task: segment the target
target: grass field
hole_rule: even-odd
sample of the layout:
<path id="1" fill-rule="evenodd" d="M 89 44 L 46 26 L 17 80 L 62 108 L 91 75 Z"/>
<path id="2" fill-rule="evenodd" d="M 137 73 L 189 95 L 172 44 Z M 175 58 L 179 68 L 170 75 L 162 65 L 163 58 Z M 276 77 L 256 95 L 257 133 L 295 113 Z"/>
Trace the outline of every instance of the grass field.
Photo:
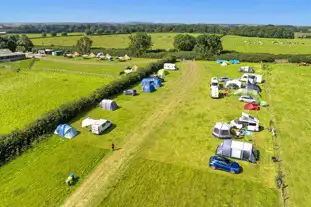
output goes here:
<path id="1" fill-rule="evenodd" d="M 311 92 L 310 80 L 311 76 L 310 71 L 311 67 L 297 67 L 296 65 L 284 64 L 271 64 L 269 67 L 269 82 L 272 100 L 272 108 L 276 122 L 277 132 L 279 139 L 281 155 L 281 164 L 285 170 L 285 184 L 289 186 L 286 189 L 288 200 L 287 199 L 288 206 L 311 206 L 311 201 L 310 197 L 311 189 L 310 185 L 311 181 L 309 173 L 311 167 L 310 158 L 310 135 L 311 131 L 310 127 L 311 115 L 310 107 L 311 103 L 311 98 L 309 95 Z"/>
<path id="2" fill-rule="evenodd" d="M 89 94 L 97 88 L 109 82 L 114 78 L 118 77 L 120 72 L 128 65 L 131 67 L 136 63 L 139 67 L 143 67 L 155 60 L 147 59 L 135 59 L 125 62 L 104 62 L 98 63 L 92 60 L 71 60 L 60 57 L 50 57 L 45 60 L 37 61 L 31 70 L 25 70 L 31 60 L 26 60 L 18 62 L 0 64 L 4 66 L 9 66 L 13 65 L 22 69 L 18 74 L 9 69 L 0 68 L 0 85 L 1 95 L 0 100 L 1 104 L 0 113 L 1 114 L 0 121 L 3 123 L 0 128 L 0 133 L 7 133 L 16 128 L 20 128 L 39 117 L 41 115 L 63 104 Z M 86 74 L 73 74 L 72 72 L 76 73 L 81 72 Z M 96 76 L 96 74 L 101 74 L 104 76 Z M 53 71 L 56 69 L 62 72 Z"/>
<path id="3" fill-rule="evenodd" d="M 222 38 L 223 42 L 223 46 L 225 50 L 234 50 L 239 52 L 252 53 L 261 53 L 284 54 L 309 54 L 310 49 L 311 45 L 311 39 L 286 39 L 264 38 L 245 37 L 233 36 L 226 36 Z M 122 34 L 118 35 L 114 35 L 92 36 L 91 38 L 93 41 L 93 47 L 112 48 L 126 48 L 128 45 L 128 35 Z M 71 46 L 75 45 L 80 36 L 75 36 L 71 37 L 61 37 L 32 39 L 35 45 L 40 45 L 49 46 L 53 45 L 58 46 Z M 153 49 L 169 49 L 173 48 L 173 41 L 177 33 L 151 33 L 153 44 Z M 277 41 L 281 44 L 273 44 L 272 41 Z M 200 34 L 198 34 L 192 34 L 196 36 Z M 296 44 L 288 44 L 290 43 L 298 43 Z M 259 44 L 260 41 L 263 44 Z"/>
<path id="4" fill-rule="evenodd" d="M 103 77 L 86 76 L 73 74 L 60 73 L 45 71 L 23 70 L 17 73 L 16 72 L 12 72 L 8 69 L 0 69 L 0 85 L 1 95 L 0 100 L 1 104 L 0 111 L 0 123 L 1 121 L 0 133 L 7 133 L 16 128 L 21 128 L 26 124 L 34 120 L 43 114 L 65 103 L 73 100 L 82 96 L 87 95 L 98 87 L 103 85 L 111 80 Z M 20 61 L 20 65 L 25 64 L 24 61 Z M 19 67 L 19 63 L 14 63 L 15 66 Z M 43 60 L 40 64 L 44 64 Z M 24 60 L 28 63 L 30 61 Z M 1 65 L 8 65 L 6 63 Z"/>
<path id="5" fill-rule="evenodd" d="M 156 111 L 156 106 L 167 94 L 178 77 L 180 73 L 174 73 L 169 76 L 165 87 L 152 94 L 143 93 L 136 97 L 120 95 L 115 99 L 121 108 L 113 112 L 107 111 L 97 108 L 86 114 L 81 114 L 72 124 L 77 130 L 81 132 L 77 137 L 71 140 L 61 139 L 57 136 L 53 136 L 47 141 L 40 143 L 38 146 L 27 152 L 20 157 L 0 168 L 1 185 L 0 192 L 0 203 L 4 206 L 60 206 L 66 197 L 76 189 L 76 185 L 69 189 L 64 182 L 70 172 L 74 172 L 79 178 L 78 185 L 82 183 L 85 178 L 105 155 L 111 154 L 111 142 L 113 141 L 117 147 L 122 146 L 122 143 L 132 131 L 136 131 L 150 115 Z M 100 136 L 93 135 L 86 130 L 80 127 L 82 119 L 86 117 L 99 118 L 104 118 L 112 121 L 116 125 L 110 132 Z"/>

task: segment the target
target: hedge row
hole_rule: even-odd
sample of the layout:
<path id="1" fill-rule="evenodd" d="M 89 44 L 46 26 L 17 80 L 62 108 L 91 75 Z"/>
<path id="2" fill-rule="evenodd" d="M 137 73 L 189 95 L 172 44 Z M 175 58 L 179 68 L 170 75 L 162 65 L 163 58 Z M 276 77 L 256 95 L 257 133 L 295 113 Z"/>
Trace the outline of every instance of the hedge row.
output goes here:
<path id="1" fill-rule="evenodd" d="M 67 123 L 80 113 L 88 110 L 96 106 L 101 100 L 121 93 L 124 89 L 128 88 L 139 81 L 143 78 L 162 68 L 165 62 L 176 62 L 176 58 L 171 57 L 169 58 L 160 60 L 157 62 L 149 64 L 145 69 L 140 69 L 136 72 L 121 78 L 99 88 L 87 97 L 83 97 L 73 102 L 63 105 L 57 109 L 53 110 L 34 121 L 21 130 L 18 129 L 8 134 L 0 136 L 0 166 L 13 159 L 42 139 L 45 139 L 44 135 L 53 133 L 58 124 Z"/>

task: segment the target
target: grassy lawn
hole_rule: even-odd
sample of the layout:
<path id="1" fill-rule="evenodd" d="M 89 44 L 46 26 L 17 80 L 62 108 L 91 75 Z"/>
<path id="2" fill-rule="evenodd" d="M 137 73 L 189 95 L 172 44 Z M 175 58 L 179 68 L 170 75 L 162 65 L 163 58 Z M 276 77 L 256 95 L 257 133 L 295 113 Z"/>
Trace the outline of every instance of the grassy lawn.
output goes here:
<path id="1" fill-rule="evenodd" d="M 179 72 L 168 75 L 165 87 L 163 87 L 153 94 L 142 93 L 138 96 L 134 97 L 121 95 L 115 98 L 120 108 L 113 112 L 109 111 L 105 111 L 99 108 L 92 110 L 86 114 L 81 114 L 70 124 L 82 133 L 72 140 L 62 139 L 55 135 L 48 140 L 41 143 L 32 150 L 28 151 L 20 157 L 0 168 L 0 177 L 5 179 L 0 179 L 0 194 L 5 196 L 0 197 L 1 205 L 8 206 L 60 206 L 68 195 L 75 190 L 105 155 L 111 154 L 111 142 L 113 141 L 117 147 L 122 147 L 123 142 L 131 132 L 135 132 L 150 115 L 156 110 L 157 103 L 167 96 L 174 84 L 174 80 L 178 79 Z M 100 136 L 93 135 L 83 128 L 81 128 L 81 122 L 85 117 L 102 118 L 110 120 L 115 124 L 115 128 L 108 133 Z M 71 172 L 75 173 L 79 178 L 77 185 L 71 188 L 65 185 L 64 181 Z"/>
<path id="2" fill-rule="evenodd" d="M 65 70 L 78 71 L 92 73 L 104 74 L 108 75 L 119 76 L 119 73 L 123 71 L 125 67 L 130 66 L 128 67 L 133 67 L 135 64 L 139 67 L 144 67 L 151 63 L 156 61 L 152 59 L 133 58 L 135 59 L 126 62 L 112 61 L 113 62 L 103 61 L 99 62 L 95 59 L 87 59 L 87 60 L 79 58 L 69 59 L 61 57 L 48 56 L 45 60 L 37 61 L 33 68 L 33 69 L 37 70 L 42 69 L 56 69 Z"/>
<path id="3" fill-rule="evenodd" d="M 47 112 L 65 103 L 89 94 L 90 92 L 103 85 L 111 80 L 103 77 L 85 76 L 81 75 L 31 70 L 22 70 L 18 73 L 12 72 L 8 69 L 0 69 L 0 88 L 1 92 L 0 101 L 1 105 L 0 110 L 0 122 L 2 123 L 0 127 L 0 133 L 7 133 L 16 128 L 20 128 Z M 22 60 L 20 65 L 24 64 Z M 18 66 L 15 62 L 14 64 Z"/>
<path id="4" fill-rule="evenodd" d="M 281 154 L 281 164 L 285 170 L 285 183 L 289 186 L 285 189 L 289 198 L 287 201 L 289 205 L 287 206 L 311 206 L 311 198 L 310 200 L 311 189 L 310 185 L 311 181 L 309 170 L 311 167 L 310 158 L 311 160 L 310 149 L 311 142 L 310 137 L 311 130 L 309 122 L 311 119 L 311 113 L 310 109 L 311 105 L 311 98 L 309 94 L 311 93 L 311 85 L 310 81 L 311 76 L 310 71 L 311 67 L 298 67 L 292 64 L 271 64 L 269 67 L 269 88 L 270 88 L 272 108 L 276 122 L 277 131 Z"/>
<path id="5" fill-rule="evenodd" d="M 209 84 L 212 76 L 227 76 L 235 78 L 241 76 L 237 71 L 240 66 L 230 66 L 225 68 L 210 62 L 198 62 L 201 71 L 195 85 L 187 94 L 186 99 L 179 101 L 179 105 L 170 112 L 170 116 L 159 125 L 151 129 L 143 148 L 134 160 L 130 163 L 128 168 L 106 198 L 103 194 L 97 198 L 102 200 L 101 206 L 138 206 L 279 206 L 279 193 L 276 189 L 274 180 L 275 174 L 275 167 L 271 160 L 273 153 L 273 145 L 270 133 L 266 130 L 258 133 L 254 133 L 252 137 L 246 137 L 240 141 L 253 142 L 261 154 L 261 158 L 257 165 L 238 160 L 244 170 L 239 176 L 219 171 L 212 171 L 207 164 L 210 156 L 214 154 L 217 146 L 222 141 L 215 138 L 211 135 L 215 121 L 229 121 L 240 116 L 243 109 L 243 104 L 237 101 L 238 97 L 231 96 L 224 99 L 215 100 L 209 97 Z M 267 128 L 269 123 L 268 109 L 264 108 L 258 112 L 247 112 L 260 119 L 262 127 Z M 260 73 L 259 65 L 250 64 Z M 263 90 L 263 99 L 265 99 L 265 90 Z"/>
<path id="6" fill-rule="evenodd" d="M 310 49 L 311 45 L 311 39 L 284 39 L 266 38 L 246 37 L 232 36 L 228 35 L 228 36 L 223 37 L 223 46 L 225 50 L 235 50 L 239 52 L 254 53 L 262 53 L 285 54 L 309 54 Z M 122 34 L 118 35 L 90 36 L 93 41 L 93 47 L 112 48 L 126 48 L 129 43 L 127 34 Z M 45 38 L 33 39 L 33 43 L 36 45 L 41 45 L 48 46 L 52 45 L 61 46 L 70 46 L 75 45 L 80 36 L 74 36 L 72 37 L 55 37 L 53 38 L 49 37 Z M 178 33 L 151 33 L 153 44 L 153 49 L 168 49 L 173 48 L 173 44 L 174 38 Z M 282 44 L 272 44 L 273 41 L 279 41 L 284 43 Z M 290 42 L 293 43 L 300 43 L 295 45 L 291 44 L 286 44 Z M 250 44 L 244 43 L 249 40 Z M 198 36 L 200 34 L 193 34 L 194 36 Z M 260 40 L 263 44 L 258 44 Z"/>

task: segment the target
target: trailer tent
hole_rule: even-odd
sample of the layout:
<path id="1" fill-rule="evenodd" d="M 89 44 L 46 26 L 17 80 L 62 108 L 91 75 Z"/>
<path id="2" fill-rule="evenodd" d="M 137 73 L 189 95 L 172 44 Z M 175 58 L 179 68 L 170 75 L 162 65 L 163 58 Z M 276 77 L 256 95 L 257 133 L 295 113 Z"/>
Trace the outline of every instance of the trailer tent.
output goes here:
<path id="1" fill-rule="evenodd" d="M 103 99 L 100 103 L 100 107 L 104 109 L 104 110 L 108 110 L 113 111 L 119 108 L 118 107 L 118 106 L 115 101 L 106 99 Z"/>
<path id="2" fill-rule="evenodd" d="M 66 124 L 60 124 L 60 126 L 59 124 L 54 132 L 54 134 L 56 134 L 62 137 L 66 138 L 71 139 L 77 135 L 78 134 L 76 130 L 72 127 Z"/>
<path id="3" fill-rule="evenodd" d="M 244 142 L 237 141 L 231 140 L 224 140 L 224 142 L 219 145 L 218 146 L 216 152 L 217 155 L 219 155 L 227 157 L 239 159 L 247 161 L 254 163 L 256 163 L 257 157 L 257 153 L 252 144 Z"/>
<path id="4" fill-rule="evenodd" d="M 229 139 L 232 138 L 231 129 L 230 125 L 226 123 L 222 122 L 217 122 L 214 127 L 214 129 L 212 133 L 213 136 L 217 138 L 225 139 Z"/>

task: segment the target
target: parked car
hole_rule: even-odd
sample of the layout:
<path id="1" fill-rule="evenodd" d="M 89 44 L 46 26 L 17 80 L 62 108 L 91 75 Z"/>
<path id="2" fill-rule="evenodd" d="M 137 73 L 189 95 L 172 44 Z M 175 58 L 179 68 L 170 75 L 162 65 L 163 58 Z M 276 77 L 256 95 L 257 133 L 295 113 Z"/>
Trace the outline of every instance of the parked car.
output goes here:
<path id="1" fill-rule="evenodd" d="M 258 101 L 256 99 L 251 96 L 243 95 L 239 97 L 239 101 L 249 103 L 255 103 Z"/>
<path id="2" fill-rule="evenodd" d="M 230 80 L 233 80 L 231 78 L 225 77 L 221 77 L 220 79 L 219 77 L 219 82 L 224 82 L 224 83 Z"/>
<path id="3" fill-rule="evenodd" d="M 209 161 L 209 165 L 211 169 L 215 170 L 217 169 L 229 172 L 233 174 L 239 173 L 242 171 L 242 167 L 236 162 L 230 160 L 222 156 L 212 156 Z"/>
<path id="4" fill-rule="evenodd" d="M 129 89 L 122 92 L 124 93 L 122 94 L 126 95 L 130 95 L 134 96 L 137 95 L 137 91 L 134 89 Z"/>

